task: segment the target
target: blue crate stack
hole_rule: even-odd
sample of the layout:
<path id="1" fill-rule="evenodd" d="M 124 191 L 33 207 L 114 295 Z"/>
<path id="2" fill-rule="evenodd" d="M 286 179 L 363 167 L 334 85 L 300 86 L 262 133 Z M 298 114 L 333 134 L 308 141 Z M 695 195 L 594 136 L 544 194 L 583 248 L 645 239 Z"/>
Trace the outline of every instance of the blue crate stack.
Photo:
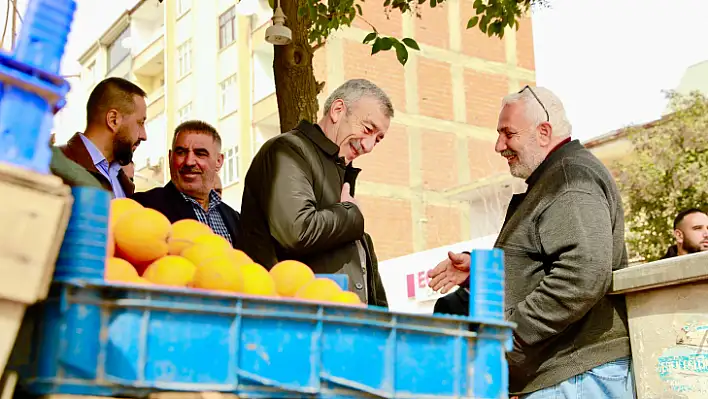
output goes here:
<path id="1" fill-rule="evenodd" d="M 5 162 L 40 173 L 48 174 L 51 155 L 49 144 L 54 111 L 63 107 L 69 88 L 68 82 L 59 76 L 60 66 L 76 8 L 76 2 L 72 0 L 30 0 L 18 38 L 17 45 L 12 54 L 0 52 L 0 162 Z"/>

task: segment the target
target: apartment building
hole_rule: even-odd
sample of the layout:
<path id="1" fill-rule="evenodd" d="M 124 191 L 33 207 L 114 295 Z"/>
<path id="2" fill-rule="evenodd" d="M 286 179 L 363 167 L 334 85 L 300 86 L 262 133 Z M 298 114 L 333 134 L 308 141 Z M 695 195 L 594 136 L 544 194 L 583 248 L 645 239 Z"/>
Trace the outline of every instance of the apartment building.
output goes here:
<path id="1" fill-rule="evenodd" d="M 397 112 L 388 135 L 374 152 L 354 162 L 363 169 L 356 193 L 366 217 L 366 229 L 374 237 L 377 255 L 382 260 L 496 233 L 504 214 L 485 210 L 491 204 L 506 205 L 499 195 L 513 188 L 507 184 L 490 184 L 509 174 L 505 161 L 492 150 L 497 136 L 495 129 L 501 97 L 535 81 L 531 20 L 522 20 L 519 31 L 509 30 L 502 39 L 486 37 L 476 29 L 466 30 L 467 19 L 474 13 L 472 0 L 449 0 L 437 8 L 420 7 L 420 18 L 385 12 L 377 2 L 361 2 L 366 21 L 357 19 L 352 27 L 336 33 L 314 55 L 316 79 L 327 82 L 319 100 L 347 79 L 361 77 L 374 81 L 389 92 Z M 136 82 L 148 91 L 148 140 L 136 153 L 139 189 L 161 184 L 168 175 L 164 162 L 172 132 L 177 123 L 194 117 L 216 125 L 223 136 L 225 163 L 221 172 L 225 201 L 239 210 L 243 178 L 254 153 L 264 141 L 279 133 L 272 64 L 274 48 L 263 39 L 273 11 L 265 0 L 164 1 L 140 1 L 116 21 L 78 61 L 84 66 L 81 86 L 87 93 L 75 95 L 77 104 L 103 76 L 123 76 Z M 370 29 L 369 22 L 382 34 L 416 38 L 422 51 L 412 51 L 406 67 L 400 65 L 392 52 L 370 56 L 370 48 L 361 42 Z"/>

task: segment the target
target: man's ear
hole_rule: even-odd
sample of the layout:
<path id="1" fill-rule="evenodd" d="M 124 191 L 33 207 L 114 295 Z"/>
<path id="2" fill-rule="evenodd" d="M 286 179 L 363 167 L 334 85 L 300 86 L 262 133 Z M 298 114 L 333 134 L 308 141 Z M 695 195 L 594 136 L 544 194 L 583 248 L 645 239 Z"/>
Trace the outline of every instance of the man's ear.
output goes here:
<path id="1" fill-rule="evenodd" d="M 338 99 L 332 102 L 329 112 L 329 118 L 331 119 L 332 123 L 336 123 L 340 121 L 346 113 L 346 106 L 342 99 Z"/>
<path id="2" fill-rule="evenodd" d="M 221 169 L 223 165 L 224 159 L 224 155 L 223 153 L 219 153 L 216 164 L 216 170 L 218 173 Z"/>
<path id="3" fill-rule="evenodd" d="M 120 113 L 116 110 L 114 109 L 110 109 L 106 114 L 106 124 L 111 131 L 116 132 L 122 121 L 122 117 Z"/>
<path id="4" fill-rule="evenodd" d="M 673 231 L 673 234 L 675 238 L 677 243 L 683 243 L 684 237 L 682 230 L 676 229 Z"/>
<path id="5" fill-rule="evenodd" d="M 537 130 L 539 137 L 538 141 L 541 146 L 545 147 L 549 146 L 552 140 L 552 136 L 553 130 L 552 125 L 548 122 L 543 122 L 538 126 Z"/>

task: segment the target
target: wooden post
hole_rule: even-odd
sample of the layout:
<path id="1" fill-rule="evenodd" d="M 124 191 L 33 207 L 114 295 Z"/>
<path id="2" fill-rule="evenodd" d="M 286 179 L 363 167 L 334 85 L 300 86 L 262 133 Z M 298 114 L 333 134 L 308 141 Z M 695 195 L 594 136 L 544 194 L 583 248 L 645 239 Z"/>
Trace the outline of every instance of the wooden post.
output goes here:
<path id="1" fill-rule="evenodd" d="M 11 49 L 14 50 L 16 41 L 16 28 L 17 26 L 16 21 L 18 12 L 17 9 L 17 0 L 12 0 L 12 9 L 13 7 L 12 14 L 12 26 L 11 45 Z"/>

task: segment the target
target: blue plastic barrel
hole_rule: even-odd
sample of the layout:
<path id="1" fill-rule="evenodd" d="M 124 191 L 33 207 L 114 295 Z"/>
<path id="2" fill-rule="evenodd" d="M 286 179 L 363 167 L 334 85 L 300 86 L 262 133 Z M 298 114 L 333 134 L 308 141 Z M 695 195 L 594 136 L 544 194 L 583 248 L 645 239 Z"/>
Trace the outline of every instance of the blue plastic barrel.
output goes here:
<path id="1" fill-rule="evenodd" d="M 74 197 L 71 216 L 57 260 L 54 277 L 58 281 L 65 281 L 71 279 L 102 280 L 104 276 L 107 244 L 111 194 L 107 191 L 102 189 L 90 187 L 76 187 L 71 190 Z"/>

